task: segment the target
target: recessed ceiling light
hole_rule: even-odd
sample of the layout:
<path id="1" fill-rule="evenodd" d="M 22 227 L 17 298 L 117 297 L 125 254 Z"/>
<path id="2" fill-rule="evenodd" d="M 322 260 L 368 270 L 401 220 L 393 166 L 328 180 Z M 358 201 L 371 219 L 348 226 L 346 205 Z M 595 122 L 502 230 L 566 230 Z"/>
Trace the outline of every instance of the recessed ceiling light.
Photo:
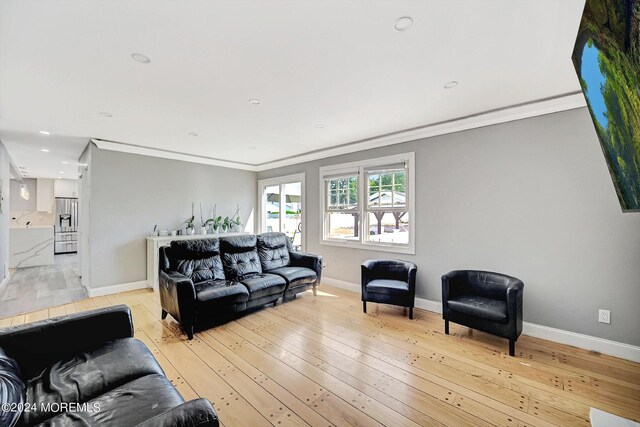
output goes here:
<path id="1" fill-rule="evenodd" d="M 114 116 L 113 115 L 107 112 L 100 112 L 99 115 L 106 118 L 110 118 Z"/>
<path id="2" fill-rule="evenodd" d="M 258 105 L 262 103 L 261 102 L 259 99 L 250 99 L 249 102 L 254 105 Z"/>
<path id="3" fill-rule="evenodd" d="M 448 81 L 444 86 L 445 89 L 451 89 L 455 87 L 459 84 L 457 81 Z"/>
<path id="4" fill-rule="evenodd" d="M 143 54 L 139 53 L 132 53 L 131 56 L 135 61 L 145 64 L 147 64 L 151 62 L 150 58 Z"/>
<path id="5" fill-rule="evenodd" d="M 194 132 L 188 132 L 188 135 L 193 137 L 197 137 L 198 135 L 198 133 Z"/>
<path id="6" fill-rule="evenodd" d="M 60 174 L 64 174 L 66 172 L 62 171 L 57 172 Z"/>
<path id="7" fill-rule="evenodd" d="M 62 161 L 61 163 L 66 165 L 67 164 L 69 163 L 66 161 Z"/>
<path id="8" fill-rule="evenodd" d="M 58 176 L 57 179 L 62 179 L 62 177 Z"/>
<path id="9" fill-rule="evenodd" d="M 323 128 L 326 126 L 323 124 L 316 124 L 315 127 L 318 128 Z"/>
<path id="10" fill-rule="evenodd" d="M 254 150 L 258 147 L 254 145 L 253 145 L 249 145 L 248 148 L 252 150 Z"/>
<path id="11" fill-rule="evenodd" d="M 50 132 L 48 131 L 44 131 L 43 130 L 39 131 L 40 134 L 45 135 L 50 135 Z"/>
<path id="12" fill-rule="evenodd" d="M 407 16 L 405 17 L 401 17 L 397 19 L 394 26 L 396 31 L 402 32 L 407 30 L 411 28 L 414 22 L 412 18 Z"/>
<path id="13" fill-rule="evenodd" d="M 44 148 L 42 148 L 41 151 L 44 152 L 48 152 L 51 150 Z"/>

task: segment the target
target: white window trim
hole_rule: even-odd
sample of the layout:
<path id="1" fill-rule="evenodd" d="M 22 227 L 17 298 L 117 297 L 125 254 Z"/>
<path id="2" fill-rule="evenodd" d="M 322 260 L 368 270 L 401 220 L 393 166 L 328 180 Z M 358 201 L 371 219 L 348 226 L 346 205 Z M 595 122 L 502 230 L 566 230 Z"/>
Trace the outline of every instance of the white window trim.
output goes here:
<path id="1" fill-rule="evenodd" d="M 257 228 L 259 233 L 265 232 L 266 228 L 265 218 L 263 214 L 264 206 L 264 191 L 265 187 L 296 182 L 301 182 L 302 214 L 302 225 L 301 229 L 302 237 L 301 241 L 302 251 L 304 251 L 306 247 L 306 202 L 305 192 L 306 187 L 305 180 L 305 172 L 301 173 L 277 177 L 259 180 L 258 183 L 258 201 L 257 206 L 258 216 L 256 222 Z M 282 211 L 280 217 L 282 220 Z"/>
<path id="2" fill-rule="evenodd" d="M 319 167 L 320 201 L 320 215 L 319 228 L 320 244 L 339 247 L 406 254 L 415 254 L 415 207 L 416 203 L 415 194 L 415 153 L 411 152 L 343 164 Z M 409 241 L 407 245 L 402 245 L 368 241 L 363 239 L 364 225 L 367 222 L 364 217 L 366 210 L 364 203 L 367 198 L 367 187 L 365 181 L 365 169 L 401 162 L 405 160 L 408 164 L 407 191 L 409 198 L 408 202 L 409 222 Z M 325 233 L 328 219 L 325 208 L 326 196 L 325 176 L 343 174 L 356 174 L 358 178 L 358 207 L 361 217 L 359 224 L 359 241 L 327 238 Z"/>

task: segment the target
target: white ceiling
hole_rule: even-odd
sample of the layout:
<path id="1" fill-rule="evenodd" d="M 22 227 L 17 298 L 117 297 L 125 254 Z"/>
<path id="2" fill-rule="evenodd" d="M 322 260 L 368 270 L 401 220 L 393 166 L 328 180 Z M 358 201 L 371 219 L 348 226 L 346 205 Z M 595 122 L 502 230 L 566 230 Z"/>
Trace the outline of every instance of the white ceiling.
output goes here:
<path id="1" fill-rule="evenodd" d="M 0 0 L 0 135 L 17 165 L 43 165 L 63 150 L 70 150 L 75 161 L 90 137 L 255 165 L 360 140 L 578 91 L 580 87 L 570 58 L 585 0 L 351 1 L 54 1 Z M 404 33 L 393 29 L 396 18 L 411 15 L 415 25 Z M 130 57 L 135 51 L 149 56 L 151 64 L 140 64 Z M 461 83 L 449 91 L 442 86 L 453 79 Z M 41 144 L 57 147 L 49 153 L 39 152 Z M 258 106 L 248 103 L 253 97 L 262 100 Z M 53 133 L 48 137 L 37 134 L 41 129 Z M 110 112 L 111 118 L 102 117 L 99 112 Z"/>
<path id="2" fill-rule="evenodd" d="M 2 130 L 0 134 L 2 140 L 16 165 L 19 169 L 23 177 L 33 177 L 78 179 L 78 157 L 88 143 L 88 139 L 80 137 L 68 137 L 56 135 L 45 136 L 37 133 Z"/>

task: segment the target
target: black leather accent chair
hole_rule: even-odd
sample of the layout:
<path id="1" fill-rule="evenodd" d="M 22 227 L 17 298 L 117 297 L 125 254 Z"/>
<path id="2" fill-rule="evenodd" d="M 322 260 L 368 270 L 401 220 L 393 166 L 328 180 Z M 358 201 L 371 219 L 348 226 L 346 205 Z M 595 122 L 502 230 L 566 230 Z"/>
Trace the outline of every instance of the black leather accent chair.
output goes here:
<path id="1" fill-rule="evenodd" d="M 368 260 L 361 264 L 361 280 L 362 290 L 363 312 L 366 313 L 366 301 L 409 307 L 409 318 L 413 320 L 413 311 L 415 299 L 415 290 L 417 267 L 415 264 L 409 262 L 397 260 Z"/>
<path id="2" fill-rule="evenodd" d="M 277 301 L 281 297 L 285 300 L 311 287 L 315 289 L 320 280 L 323 257 L 291 251 L 291 244 L 284 233 L 265 233 L 258 236 L 248 234 L 244 235 L 207 239 L 172 241 L 170 247 L 160 248 L 160 280 L 159 287 L 163 319 L 168 313 L 178 321 L 191 340 L 196 327 L 208 324 L 212 321 L 227 320 L 230 315 Z"/>
<path id="3" fill-rule="evenodd" d="M 287 286 L 283 296 L 283 301 L 294 298 L 296 294 L 303 292 L 312 287 L 314 295 L 316 294 L 316 287 L 320 282 L 322 270 L 322 257 L 314 255 L 297 252 L 292 250 L 291 242 L 284 233 L 274 232 L 264 233 L 257 236 L 257 241 L 258 251 L 263 271 L 278 275 L 284 278 L 287 282 Z"/>
<path id="4" fill-rule="evenodd" d="M 159 286 L 163 320 L 169 314 L 180 323 L 190 339 L 193 337 L 194 327 L 206 318 L 219 317 L 246 309 L 249 298 L 249 292 L 246 287 L 238 282 L 226 279 L 221 259 L 219 239 L 203 239 L 201 240 L 191 240 L 173 241 L 170 247 L 160 247 L 160 267 Z"/>
<path id="5" fill-rule="evenodd" d="M 0 329 L 0 404 L 28 404 L 30 409 L 20 412 L 0 411 L 0 425 L 5 426 L 143 426 L 219 426 L 218 418 L 210 402 L 204 398 L 186 402 L 167 378 L 148 348 L 133 336 L 133 325 L 129 308 L 121 305 Z"/>
<path id="6" fill-rule="evenodd" d="M 505 338 L 509 339 L 509 356 L 515 356 L 515 343 L 522 332 L 523 316 L 523 298 L 524 284 L 520 279 L 499 273 L 473 270 L 456 270 L 442 276 L 442 288 L 443 318 L 445 322 L 445 333 L 449 335 L 449 321 Z"/>

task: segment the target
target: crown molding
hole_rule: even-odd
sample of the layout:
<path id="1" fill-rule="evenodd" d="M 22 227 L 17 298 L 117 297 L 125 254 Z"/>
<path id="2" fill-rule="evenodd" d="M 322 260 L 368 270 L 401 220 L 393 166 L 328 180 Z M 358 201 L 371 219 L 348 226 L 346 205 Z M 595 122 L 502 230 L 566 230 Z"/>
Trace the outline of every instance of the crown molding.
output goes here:
<path id="1" fill-rule="evenodd" d="M 101 149 L 116 151 L 190 162 L 258 172 L 355 152 L 375 148 L 382 147 L 452 133 L 535 117 L 578 108 L 586 107 L 586 103 L 582 92 L 578 91 L 567 94 L 493 110 L 451 120 L 365 139 L 260 164 L 251 164 L 231 161 L 161 149 L 152 148 L 119 142 L 96 139 L 91 140 Z"/>
<path id="2" fill-rule="evenodd" d="M 440 135 L 452 133 L 504 123 L 579 108 L 585 107 L 586 103 L 582 91 L 555 97 L 494 110 L 407 130 L 353 142 L 275 161 L 257 165 L 259 171 L 267 170 L 354 152 L 412 141 Z"/>
<path id="3" fill-rule="evenodd" d="M 173 151 L 153 148 L 119 142 L 93 138 L 91 141 L 100 149 L 141 155 L 182 161 L 236 169 L 240 169 L 254 172 L 258 171 L 258 166 L 239 162 L 230 161 L 208 157 L 194 155 Z"/>

